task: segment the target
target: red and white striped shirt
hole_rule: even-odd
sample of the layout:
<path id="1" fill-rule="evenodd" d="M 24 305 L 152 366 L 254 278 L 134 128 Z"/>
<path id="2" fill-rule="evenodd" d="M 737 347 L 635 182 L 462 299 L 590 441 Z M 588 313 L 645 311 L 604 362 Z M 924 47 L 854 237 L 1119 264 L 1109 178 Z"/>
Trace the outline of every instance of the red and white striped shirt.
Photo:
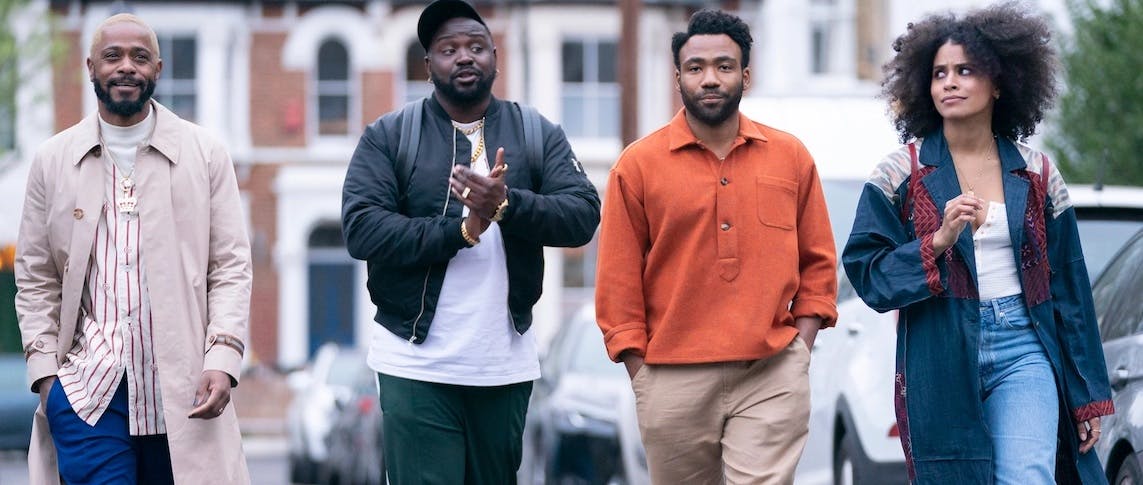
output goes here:
<path id="1" fill-rule="evenodd" d="M 166 433 L 152 337 L 155 324 L 149 300 L 142 249 L 140 243 L 142 235 L 137 213 L 125 214 L 118 210 L 119 199 L 123 194 L 120 183 L 123 174 L 110 153 L 112 148 L 105 146 L 107 178 L 105 200 L 97 229 L 81 305 L 83 320 L 77 333 L 75 343 L 57 375 L 71 405 L 80 418 L 94 426 L 106 410 L 121 380 L 126 377 L 130 435 L 149 435 Z M 154 125 L 153 113 L 143 123 Z"/>

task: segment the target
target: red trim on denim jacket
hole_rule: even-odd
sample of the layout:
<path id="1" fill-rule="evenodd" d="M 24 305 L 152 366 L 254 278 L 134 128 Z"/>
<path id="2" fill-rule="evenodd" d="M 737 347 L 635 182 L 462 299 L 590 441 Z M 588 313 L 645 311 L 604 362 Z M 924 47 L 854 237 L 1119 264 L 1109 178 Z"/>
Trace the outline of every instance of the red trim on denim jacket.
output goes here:
<path id="1" fill-rule="evenodd" d="M 943 291 L 943 287 L 941 283 L 940 272 L 936 262 L 936 256 L 933 244 L 934 233 L 924 235 L 921 239 L 920 250 L 922 265 L 925 272 L 927 285 L 930 291 L 933 295 L 938 295 Z"/>
<path id="2" fill-rule="evenodd" d="M 1104 416 L 1114 414 L 1114 403 L 1110 400 L 1103 400 L 1090 403 L 1080 407 L 1074 410 L 1074 416 L 1077 422 L 1083 422 L 1098 416 Z"/>

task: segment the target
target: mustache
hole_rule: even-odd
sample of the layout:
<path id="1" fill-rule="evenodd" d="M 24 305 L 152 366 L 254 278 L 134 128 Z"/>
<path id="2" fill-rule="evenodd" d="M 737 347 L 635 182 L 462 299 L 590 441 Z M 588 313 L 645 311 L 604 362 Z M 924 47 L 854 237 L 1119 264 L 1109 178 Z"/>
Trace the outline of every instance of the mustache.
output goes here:
<path id="1" fill-rule="evenodd" d="M 455 79 L 463 75 L 470 74 L 474 75 L 478 77 L 483 77 L 484 72 L 478 68 L 469 66 L 460 69 L 454 72 L 450 77 L 450 79 Z"/>
<path id="2" fill-rule="evenodd" d="M 120 85 L 141 86 L 144 84 L 144 80 L 130 76 L 122 76 L 115 78 L 111 78 L 106 81 L 106 85 L 110 86 Z"/>

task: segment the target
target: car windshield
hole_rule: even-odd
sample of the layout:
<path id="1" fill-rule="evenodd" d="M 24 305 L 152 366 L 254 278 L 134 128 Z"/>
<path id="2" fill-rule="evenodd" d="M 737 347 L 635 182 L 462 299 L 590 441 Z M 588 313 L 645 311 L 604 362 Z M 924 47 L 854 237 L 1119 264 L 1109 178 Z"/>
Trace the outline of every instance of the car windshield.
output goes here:
<path id="1" fill-rule="evenodd" d="M 839 257 L 844 247 L 855 218 L 856 210 L 864 185 L 864 180 L 846 179 L 822 179 L 822 186 L 828 209 L 836 247 Z"/>
<path id="2" fill-rule="evenodd" d="M 1126 242 L 1132 236 L 1143 226 L 1143 220 L 1119 219 L 1108 219 L 1100 218 L 1098 214 L 1090 214 L 1086 211 L 1077 213 L 1078 220 L 1077 224 L 1085 260 L 1090 279 L 1094 282 L 1109 261 Z"/>
<path id="3" fill-rule="evenodd" d="M 580 327 L 577 331 L 576 339 L 569 369 L 573 372 L 599 376 L 626 376 L 626 371 L 623 365 L 612 362 L 608 357 L 601 333 L 593 322 L 579 322 Z"/>

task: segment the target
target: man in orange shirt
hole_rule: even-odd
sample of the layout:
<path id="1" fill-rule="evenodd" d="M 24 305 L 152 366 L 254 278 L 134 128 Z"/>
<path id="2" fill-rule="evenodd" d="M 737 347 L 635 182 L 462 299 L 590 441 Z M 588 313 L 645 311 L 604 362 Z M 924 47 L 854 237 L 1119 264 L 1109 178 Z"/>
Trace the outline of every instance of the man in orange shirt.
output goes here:
<path id="1" fill-rule="evenodd" d="M 687 31 L 673 37 L 677 81 L 684 107 L 669 124 L 628 147 L 611 171 L 602 220 L 596 298 L 598 320 L 611 358 L 626 365 L 636 396 L 638 418 L 653 483 L 790 483 L 808 433 L 810 350 L 818 330 L 836 321 L 836 254 L 822 189 L 812 158 L 797 138 L 746 118 L 737 108 L 750 79 L 749 58 L 751 39 L 748 26 L 735 15 L 705 9 L 692 16 Z"/>

